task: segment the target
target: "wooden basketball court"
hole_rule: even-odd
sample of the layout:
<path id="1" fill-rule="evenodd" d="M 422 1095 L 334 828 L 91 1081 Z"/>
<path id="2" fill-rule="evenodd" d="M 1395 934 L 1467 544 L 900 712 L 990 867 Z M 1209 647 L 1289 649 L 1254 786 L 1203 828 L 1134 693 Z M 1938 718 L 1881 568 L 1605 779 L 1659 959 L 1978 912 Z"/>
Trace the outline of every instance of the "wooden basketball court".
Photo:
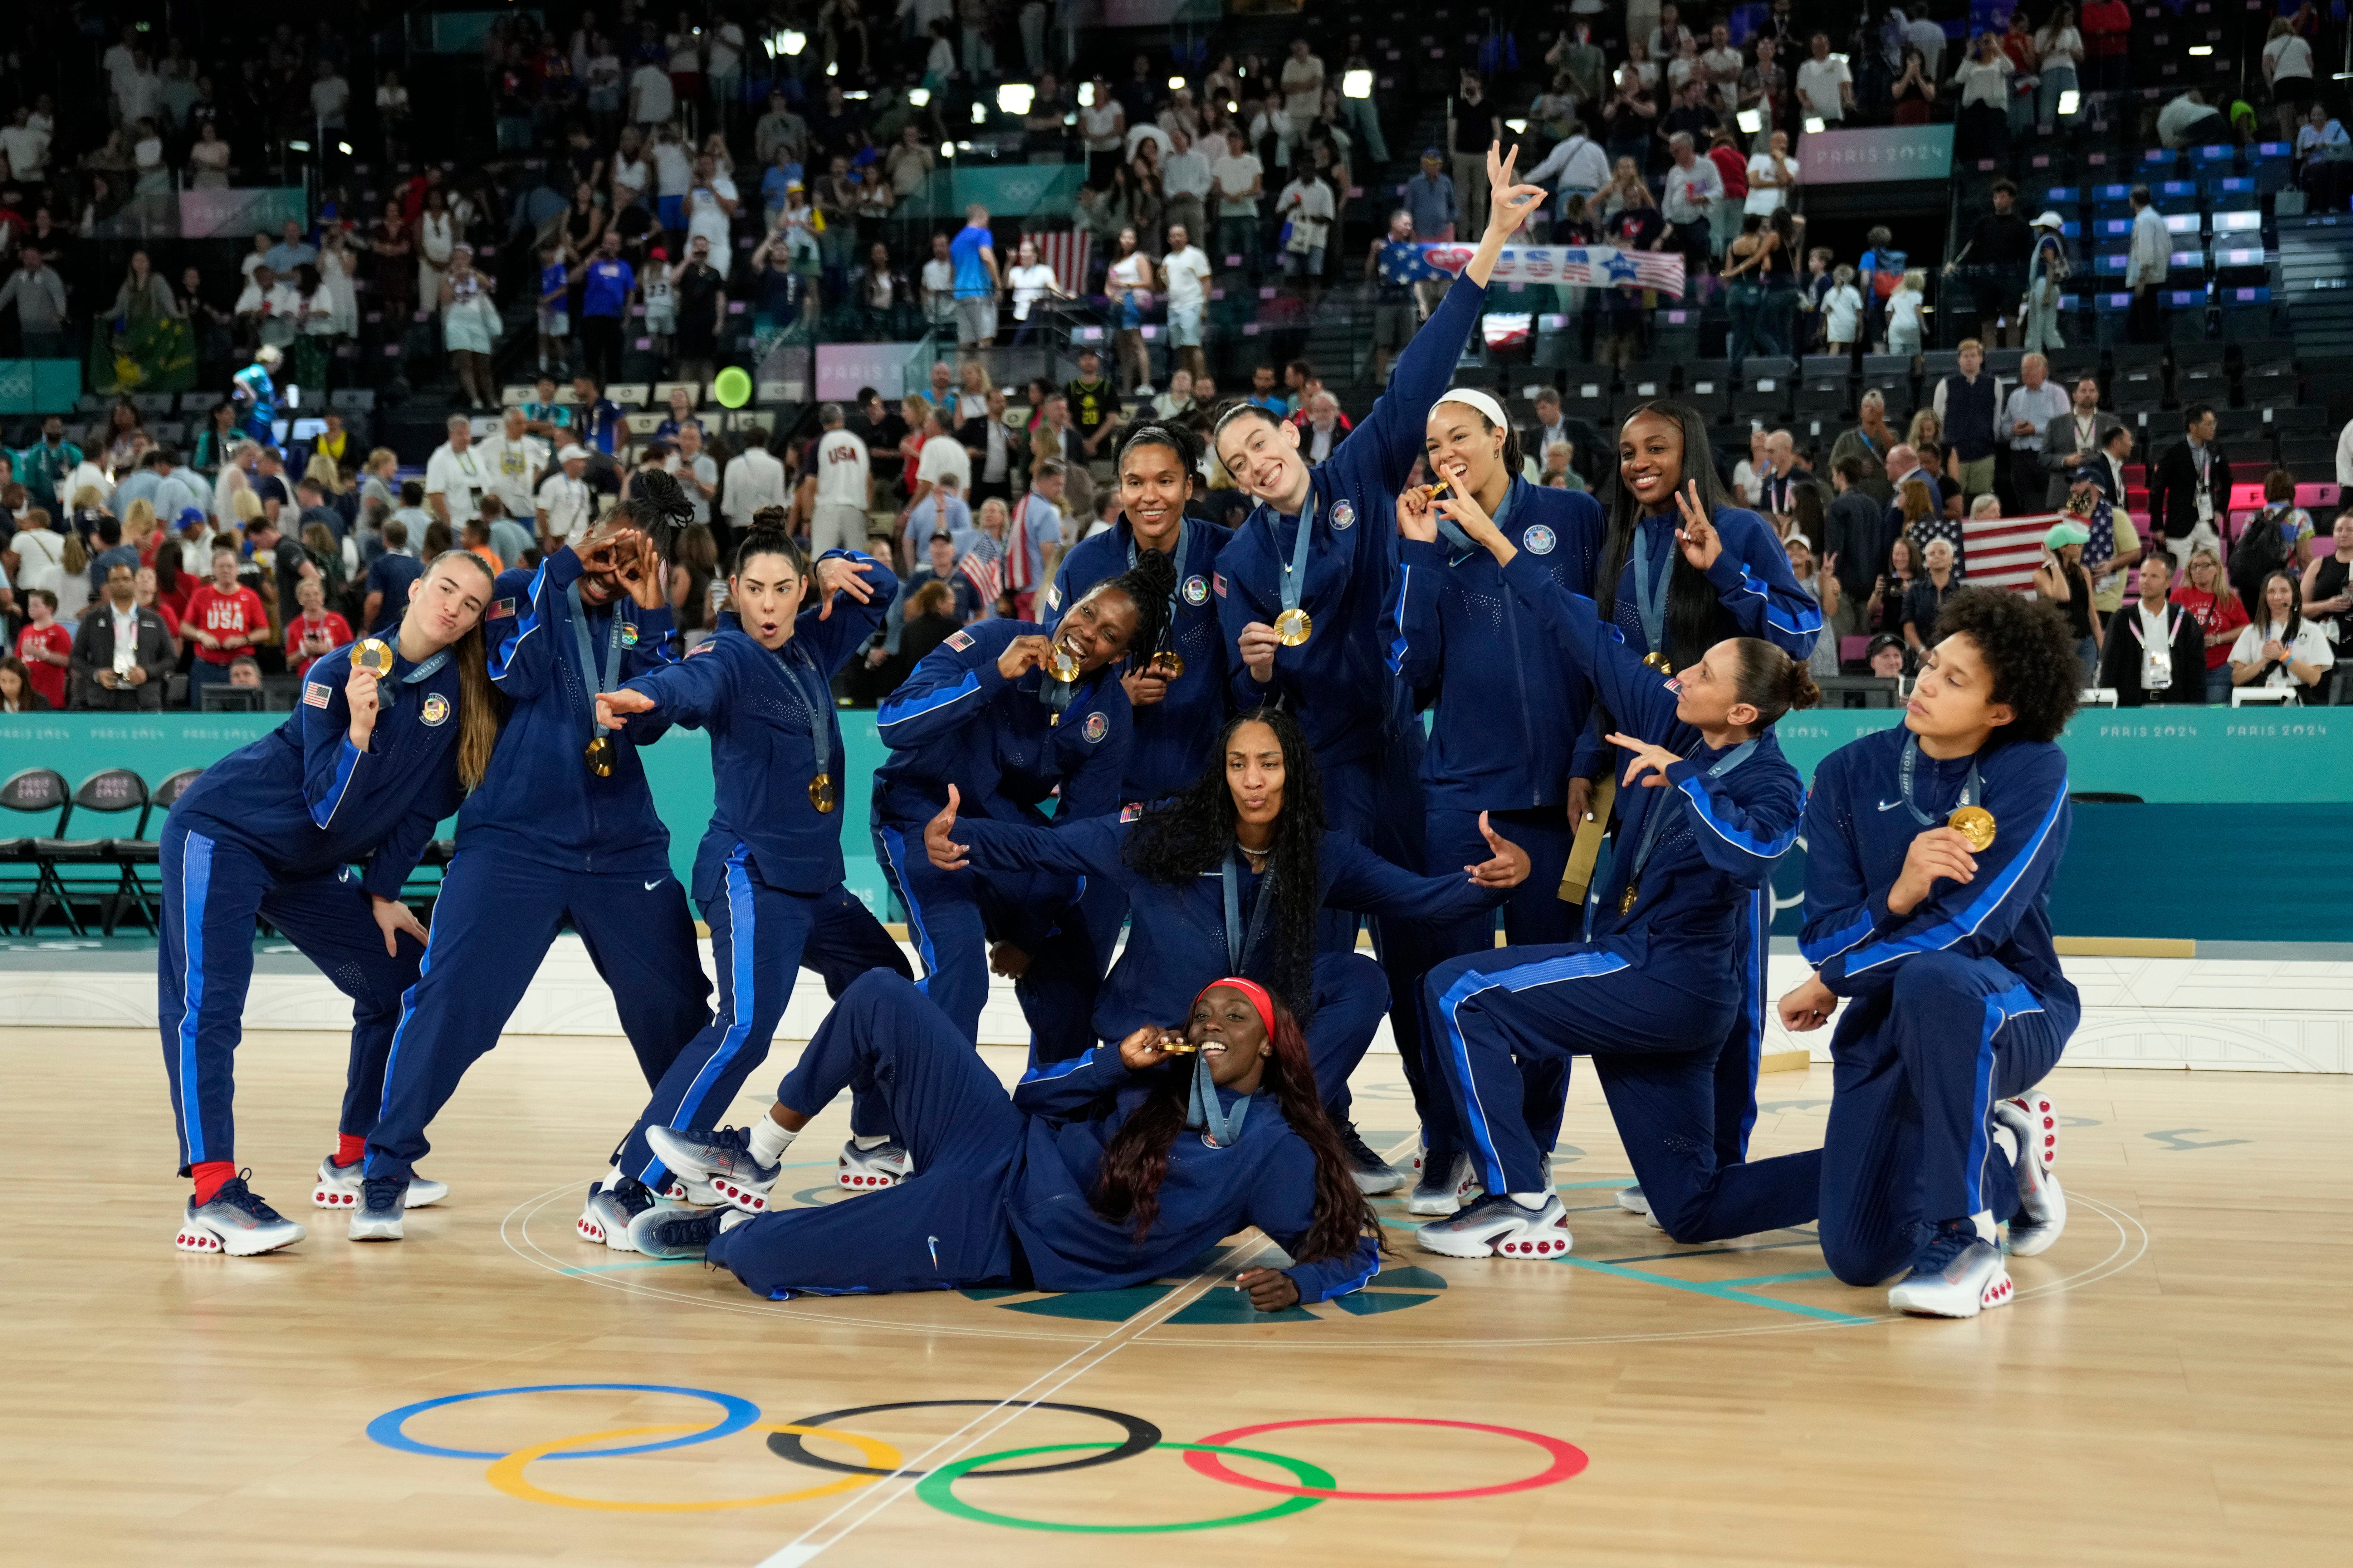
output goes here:
<path id="1" fill-rule="evenodd" d="M 1612 1203 L 1628 1173 L 1589 1070 L 1578 1070 L 1556 1171 L 1577 1234 L 1568 1262 L 1465 1264 L 1416 1252 L 1399 1204 L 1390 1267 L 1363 1296 L 1263 1320 L 1225 1282 L 1266 1245 L 1246 1234 L 1194 1274 L 1124 1293 L 764 1301 L 696 1264 L 655 1264 L 581 1244 L 571 1231 L 584 1192 L 643 1090 L 618 1039 L 513 1037 L 472 1071 L 422 1169 L 454 1187 L 446 1205 L 411 1213 L 405 1243 L 356 1247 L 308 1198 L 343 1082 L 343 1033 L 250 1033 L 239 1053 L 239 1152 L 259 1192 L 313 1227 L 302 1245 L 257 1260 L 183 1256 L 169 1245 L 185 1187 L 166 1168 L 172 1136 L 152 1032 L 0 1029 L 1 1115 L 19 1197 L 0 1241 L 0 1299 L 16 1362 L 5 1384 L 5 1561 L 28 1563 L 568 1565 L 1393 1563 L 2341 1563 L 2353 1479 L 2344 1292 L 2353 1280 L 2353 1079 L 2326 1076 L 2063 1069 L 2053 1079 L 2073 1223 L 2052 1252 L 2011 1262 L 2019 1300 L 1970 1323 L 1888 1319 L 1883 1292 L 1841 1288 L 1802 1232 L 1681 1248 Z M 1754 1152 L 1783 1152 L 1820 1142 L 1829 1069 L 1767 1077 Z M 1404 1151 L 1413 1121 L 1394 1057 L 1373 1057 L 1358 1075 L 1358 1120 L 1377 1148 Z M 830 1184 L 844 1106 L 796 1144 L 790 1202 L 856 1202 Z M 957 1472 L 1066 1466 L 1030 1477 Z"/>

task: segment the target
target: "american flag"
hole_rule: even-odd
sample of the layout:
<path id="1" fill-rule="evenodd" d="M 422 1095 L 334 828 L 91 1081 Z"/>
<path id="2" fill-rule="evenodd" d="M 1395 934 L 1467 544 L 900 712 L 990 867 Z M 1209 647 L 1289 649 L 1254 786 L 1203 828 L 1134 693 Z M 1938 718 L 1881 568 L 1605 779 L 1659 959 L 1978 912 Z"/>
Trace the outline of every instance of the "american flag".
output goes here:
<path id="1" fill-rule="evenodd" d="M 1040 260 L 1053 270 L 1058 284 L 1072 296 L 1085 293 L 1092 235 L 1082 230 L 1044 232 L 1031 237 L 1038 247 Z"/>
<path id="2" fill-rule="evenodd" d="M 1964 520 L 1962 523 L 1967 580 L 1970 585 L 1998 587 L 2016 592 L 2030 591 L 2033 573 L 2042 561 L 2043 541 L 2051 527 L 2061 520 L 2057 512 L 2024 516 Z"/>
<path id="3" fill-rule="evenodd" d="M 1681 253 L 1623 250 L 1604 247 L 1504 247 L 1490 280 L 1605 287 L 1624 283 L 1681 298 L 1685 289 L 1685 266 Z M 1459 275 L 1475 253 L 1475 247 L 1458 244 L 1403 244 L 1386 242 L 1378 264 L 1384 279 L 1396 285 Z"/>
<path id="4" fill-rule="evenodd" d="M 958 569 L 975 588 L 985 612 L 991 612 L 1003 591 L 1000 562 L 1004 553 L 996 540 L 984 532 L 971 546 L 958 564 Z"/>

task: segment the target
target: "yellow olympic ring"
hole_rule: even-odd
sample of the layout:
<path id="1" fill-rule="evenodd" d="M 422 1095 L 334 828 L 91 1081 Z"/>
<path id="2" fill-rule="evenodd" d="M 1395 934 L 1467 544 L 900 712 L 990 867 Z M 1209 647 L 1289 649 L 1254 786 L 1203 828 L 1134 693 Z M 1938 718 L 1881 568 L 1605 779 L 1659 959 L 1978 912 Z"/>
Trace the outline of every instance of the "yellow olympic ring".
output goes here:
<path id="1" fill-rule="evenodd" d="M 585 1499 L 548 1491 L 529 1482 L 523 1472 L 535 1460 L 557 1450 L 607 1440 L 701 1430 L 687 1425 L 664 1425 L 607 1431 L 561 1438 L 512 1452 L 490 1465 L 486 1478 L 495 1489 L 522 1500 L 576 1509 L 639 1513 L 703 1512 L 773 1506 L 833 1495 L 876 1483 L 882 1476 L 857 1475 L 822 1485 L 754 1498 L 698 1501 L 628 1501 Z M 825 1427 L 776 1424 L 757 1430 L 829 1437 L 857 1448 L 870 1465 L 894 1469 L 903 1461 L 900 1450 L 881 1440 Z"/>

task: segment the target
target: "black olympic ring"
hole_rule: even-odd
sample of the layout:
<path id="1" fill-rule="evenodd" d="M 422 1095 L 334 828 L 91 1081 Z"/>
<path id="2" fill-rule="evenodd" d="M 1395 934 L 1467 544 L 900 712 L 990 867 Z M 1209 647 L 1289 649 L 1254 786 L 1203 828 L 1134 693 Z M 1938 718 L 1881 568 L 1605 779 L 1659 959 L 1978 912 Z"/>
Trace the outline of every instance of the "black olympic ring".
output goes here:
<path id="1" fill-rule="evenodd" d="M 1040 1466 L 965 1472 L 968 1477 L 1037 1475 L 1074 1470 L 1107 1464 L 1148 1452 L 1162 1441 L 1162 1429 L 1143 1418 L 1104 1408 L 1049 1402 L 1018 1405 L 1019 1410 L 1052 1409 L 1095 1416 L 1122 1427 L 1128 1436 L 1118 1446 L 1090 1457 Z M 921 1477 L 931 1472 L 910 1468 L 888 1469 L 831 1459 L 808 1452 L 800 1432 L 772 1431 L 765 1441 L 771 1451 L 793 1463 L 853 1475 Z M 804 1427 L 833 1426 L 849 1418 L 882 1411 L 945 1406 L 1003 1406 L 1007 1401 L 980 1399 L 944 1399 L 891 1403 L 833 1411 L 789 1424 Z"/>

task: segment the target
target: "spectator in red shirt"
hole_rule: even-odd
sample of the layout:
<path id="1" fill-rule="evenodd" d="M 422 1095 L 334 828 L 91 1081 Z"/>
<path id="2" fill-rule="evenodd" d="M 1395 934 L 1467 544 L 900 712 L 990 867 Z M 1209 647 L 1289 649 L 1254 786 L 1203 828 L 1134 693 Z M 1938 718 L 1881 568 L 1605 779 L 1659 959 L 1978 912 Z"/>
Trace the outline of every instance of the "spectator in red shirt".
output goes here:
<path id="1" fill-rule="evenodd" d="M 228 683 L 230 665 L 252 647 L 268 646 L 272 642 L 269 616 L 258 594 L 237 582 L 239 560 L 235 550 L 225 545 L 213 552 L 213 577 L 191 594 L 183 625 L 185 637 L 195 646 L 190 670 L 190 707 L 201 708 L 201 690 L 205 686 Z"/>
<path id="2" fill-rule="evenodd" d="M 26 596 L 26 606 L 31 619 L 17 637 L 16 652 L 28 670 L 32 689 L 46 700 L 51 710 L 65 708 L 66 668 L 69 662 L 73 638 L 72 630 L 55 622 L 58 603 L 57 594 L 45 588 L 30 590 Z"/>
<path id="3" fill-rule="evenodd" d="M 2118 91 L 2129 87 L 2127 57 L 2131 14 L 2124 0 L 2089 0 L 2082 6 L 2079 29 L 2085 41 L 2086 65 L 2091 89 L 2101 91 Z"/>
<path id="4" fill-rule="evenodd" d="M 1748 188 L 1746 162 L 1729 130 L 1720 126 L 1712 132 L 1706 156 L 1716 167 L 1725 194 L 1711 216 L 1711 252 L 1719 262 L 1731 238 L 1738 232 Z"/>
<path id="5" fill-rule="evenodd" d="M 316 660 L 353 639 L 346 618 L 324 608 L 324 587 L 317 578 L 306 578 L 298 583 L 296 592 L 301 611 L 288 623 L 283 649 L 290 673 L 304 675 Z"/>
<path id="6" fill-rule="evenodd" d="M 163 624 L 171 641 L 175 659 L 184 650 L 185 646 L 180 627 L 180 616 L 177 608 L 164 602 L 159 590 L 158 570 L 152 566 L 142 566 L 134 574 L 134 599 L 138 606 L 153 610 Z"/>
<path id="7" fill-rule="evenodd" d="M 2190 553 L 2182 582 L 2173 589 L 2170 599 L 2187 607 L 2201 629 L 2206 658 L 2206 701 L 2218 704 L 2230 701 L 2229 653 L 2249 618 L 2240 595 L 2231 585 L 2214 551 L 2201 546 Z"/>

